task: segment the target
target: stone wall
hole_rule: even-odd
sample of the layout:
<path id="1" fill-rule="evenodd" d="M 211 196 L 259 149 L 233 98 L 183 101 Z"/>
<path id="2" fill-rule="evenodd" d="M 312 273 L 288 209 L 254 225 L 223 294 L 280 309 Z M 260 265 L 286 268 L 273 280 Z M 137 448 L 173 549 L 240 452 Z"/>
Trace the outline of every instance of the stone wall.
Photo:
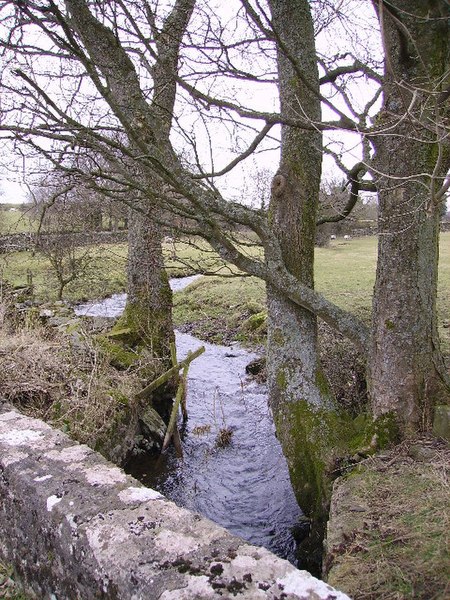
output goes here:
<path id="1" fill-rule="evenodd" d="M 35 233 L 26 232 L 15 234 L 0 235 L 0 253 L 6 253 L 22 251 L 30 251 L 39 246 L 39 243 L 45 242 L 57 237 L 63 241 L 65 237 L 70 238 L 72 245 L 81 246 L 99 244 L 110 244 L 123 243 L 127 242 L 128 236 L 128 231 L 118 231 L 114 232 L 106 231 L 86 231 L 79 232 L 56 234 L 41 233 L 38 237 Z"/>
<path id="2" fill-rule="evenodd" d="M 344 220 L 338 225 L 332 224 L 326 224 L 328 228 L 328 235 L 334 234 L 339 238 L 343 237 L 345 234 L 356 237 L 376 236 L 378 232 L 376 224 L 370 227 L 364 226 L 360 226 L 351 221 L 348 222 Z M 450 222 L 446 221 L 441 221 L 440 226 L 440 231 L 441 233 L 450 231 Z"/>
<path id="3" fill-rule="evenodd" d="M 121 230 L 116 232 L 104 231 L 90 231 L 67 234 L 66 235 L 71 237 L 77 245 L 81 246 L 95 244 L 110 244 L 123 243 L 127 242 L 128 234 L 127 230 Z M 0 253 L 34 250 L 36 246 L 37 238 L 36 234 L 26 232 L 24 233 L 0 235 Z M 331 233 L 342 237 L 345 233 L 355 237 L 377 235 L 377 231 L 376 227 L 370 228 L 354 228 L 347 225 L 345 231 L 340 232 L 332 227 L 330 227 L 327 239 Z M 450 222 L 441 222 L 441 232 L 446 232 L 450 231 Z M 50 239 L 53 234 L 40 234 L 41 239 Z"/>
<path id="4" fill-rule="evenodd" d="M 10 406 L 0 403 L 0 559 L 13 565 L 19 579 L 32 597 L 49 600 L 104 599 L 139 600 L 175 600 L 227 598 L 262 599 L 344 600 L 348 597 L 263 549 L 250 545 L 204 518 L 178 507 L 155 491 L 145 487 L 86 446 L 75 443 L 63 433 L 38 420 L 23 416 Z"/>

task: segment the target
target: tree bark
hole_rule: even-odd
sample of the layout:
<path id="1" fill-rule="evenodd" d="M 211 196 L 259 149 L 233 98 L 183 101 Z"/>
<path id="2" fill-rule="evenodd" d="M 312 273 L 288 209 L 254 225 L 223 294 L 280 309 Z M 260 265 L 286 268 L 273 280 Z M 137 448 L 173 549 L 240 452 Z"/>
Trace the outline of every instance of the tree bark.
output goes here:
<path id="1" fill-rule="evenodd" d="M 148 104 L 142 92 L 137 74 L 131 61 L 111 30 L 104 26 L 93 16 L 84 0 L 67 0 L 66 5 L 70 13 L 71 23 L 82 40 L 90 56 L 105 78 L 109 89 L 107 99 L 128 134 L 131 147 L 136 147 L 143 143 L 156 144 L 161 147 L 170 146 L 169 140 L 176 92 L 176 80 L 179 49 L 196 0 L 177 0 L 158 37 L 157 48 L 158 54 L 153 72 L 154 93 L 151 105 Z M 139 346 L 145 345 L 154 358 L 161 361 L 161 372 L 171 365 L 170 345 L 174 338 L 172 319 L 172 295 L 164 265 L 162 250 L 162 231 L 156 220 L 146 216 L 150 211 L 151 201 L 140 200 L 136 202 L 136 210 L 130 210 L 129 221 L 128 298 L 121 322 L 131 332 L 129 339 L 132 345 Z M 160 189 L 161 182 L 146 173 L 147 185 L 154 191 Z M 153 213 L 159 209 L 152 207 Z"/>
<path id="2" fill-rule="evenodd" d="M 146 216 L 145 212 L 139 212 L 135 209 L 131 209 L 129 217 L 129 255 L 127 264 L 128 292 L 127 303 L 121 321 L 124 327 L 130 328 L 133 339 L 129 338 L 131 345 L 145 347 L 151 350 L 153 357 L 161 360 L 161 371 L 167 367 L 170 355 L 170 343 L 174 341 L 174 336 L 171 312 L 172 300 L 172 294 L 164 264 L 162 249 L 162 234 L 159 226 Z M 143 201 L 138 203 L 143 211 L 147 210 L 147 203 Z"/>
<path id="3" fill-rule="evenodd" d="M 295 304 L 275 287 L 267 284 L 268 323 L 267 359 L 268 371 L 269 401 L 273 412 L 277 435 L 287 461 L 294 491 L 301 508 L 312 517 L 323 512 L 322 504 L 326 495 L 326 482 L 324 474 L 330 436 L 328 417 L 332 407 L 326 383 L 320 368 L 317 344 L 317 320 L 314 314 Z M 273 181 L 269 213 L 270 227 L 280 242 L 284 263 L 289 272 L 310 288 L 314 286 L 313 271 L 316 216 L 321 172 L 321 133 L 314 131 L 305 131 L 283 126 L 282 131 L 280 167 Z M 309 6 L 307 0 L 271 0 L 272 21 L 278 44 L 278 67 L 281 113 L 289 118 L 300 111 L 314 123 L 320 120 L 319 88 L 313 29 Z"/>
<path id="4" fill-rule="evenodd" d="M 370 356 L 370 390 L 373 414 L 377 417 L 390 413 L 394 414 L 403 436 L 430 427 L 435 402 L 450 400 L 449 388 L 441 381 L 445 377 L 436 324 L 436 304 L 440 205 L 437 199 L 437 192 L 450 168 L 449 144 L 440 138 L 447 108 L 439 102 L 439 92 L 449 84 L 449 9 L 446 2 L 431 2 L 420 0 L 396 0 L 389 3 L 376 4 L 384 38 L 386 58 L 383 108 L 378 118 L 379 132 L 373 139 L 376 150 L 374 162 L 379 199 L 379 251 L 373 305 L 373 329 Z"/>

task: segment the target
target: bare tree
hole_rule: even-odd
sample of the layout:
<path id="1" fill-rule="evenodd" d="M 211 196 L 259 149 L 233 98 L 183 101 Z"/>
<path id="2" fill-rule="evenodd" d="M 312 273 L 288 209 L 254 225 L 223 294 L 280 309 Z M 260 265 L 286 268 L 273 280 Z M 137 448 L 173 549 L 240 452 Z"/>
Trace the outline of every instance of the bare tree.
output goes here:
<path id="1" fill-rule="evenodd" d="M 57 299 L 62 300 L 64 291 L 68 285 L 87 275 L 93 259 L 92 250 L 87 246 L 82 247 L 76 237 L 76 233 L 82 229 L 85 222 L 85 212 L 78 213 L 67 208 L 68 204 L 73 210 L 73 204 L 70 200 L 70 194 L 73 190 L 72 186 L 63 186 L 57 175 L 53 174 L 51 181 L 42 182 L 41 187 L 33 192 L 34 205 L 32 213 L 38 221 L 38 228 L 36 242 L 36 250 L 48 259 L 51 271 L 57 282 Z"/>
<path id="2" fill-rule="evenodd" d="M 352 211 L 361 190 L 380 191 L 380 223 L 389 223 L 389 236 L 401 231 L 391 206 L 401 207 L 405 192 L 383 197 L 388 187 L 414 187 L 424 219 L 446 191 L 448 127 L 442 112 L 448 74 L 448 24 L 440 15 L 448 8 L 445 2 L 425 3 L 431 12 L 423 12 L 417 1 L 409 12 L 403 2 L 377 2 L 386 57 L 385 80 L 373 59 L 356 56 L 354 50 L 317 57 L 309 1 L 272 0 L 267 4 L 241 0 L 233 18 L 220 16 L 219 7 L 178 0 L 167 14 L 158 14 L 157 5 L 120 1 L 90 4 L 84 0 L 67 0 L 61 5 L 49 0 L 27 3 L 9 0 L 0 3 L 4 26 L 13 25 L 3 45 L 5 66 L 13 59 L 20 64 L 13 73 L 5 68 L 2 78 L 7 99 L 20 97 L 20 108 L 5 100 L 2 130 L 71 174 L 86 175 L 83 165 L 74 168 L 73 151 L 101 154 L 108 167 L 90 168 L 91 185 L 109 195 L 115 185 L 132 191 L 134 208 L 151 218 L 152 228 L 136 237 L 150 235 L 154 243 L 147 273 L 135 286 L 155 292 L 154 314 L 170 302 L 160 254 L 161 226 L 175 222 L 182 233 L 203 236 L 224 259 L 265 281 L 268 287 L 270 396 L 277 428 L 288 461 L 297 497 L 307 510 L 321 508 L 318 493 L 326 487 L 324 475 L 331 446 L 338 447 L 338 424 L 349 434 L 348 419 L 334 406 L 317 360 L 316 320 L 317 316 L 354 342 L 364 353 L 381 343 L 377 328 L 384 327 L 384 355 L 399 351 L 403 339 L 391 309 L 380 310 L 383 289 L 392 285 L 399 306 L 403 289 L 395 288 L 396 273 L 386 267 L 392 251 L 381 242 L 373 343 L 369 327 L 313 290 L 313 256 L 323 132 L 343 132 L 361 139 L 361 155 L 355 165 L 347 166 L 340 151 L 327 144 L 326 151 L 332 154 L 350 182 L 348 199 L 341 213 L 331 219 L 337 222 Z M 248 157 L 281 144 L 281 161 L 273 181 L 270 211 L 254 209 L 227 198 L 219 179 L 241 168 Z M 377 400 L 387 378 L 395 379 L 394 371 L 384 368 L 380 352 L 372 350 L 370 372 L 376 417 L 392 412 L 403 430 L 417 427 L 421 406 L 429 402 L 430 387 L 415 385 L 414 411 L 405 410 L 414 360 L 394 361 L 402 385 L 384 405 Z M 414 162 L 415 152 L 408 153 L 409 172 L 388 159 L 390 144 L 406 137 L 427 143 L 429 163 Z M 400 326 L 413 329 L 423 317 L 436 349 L 434 315 L 435 283 L 423 295 L 427 311 L 420 318 L 414 308 Z M 421 281 L 428 276 L 425 246 L 415 244 L 414 252 L 397 254 L 406 272 L 417 271 Z M 264 247 L 264 259 L 252 257 L 236 235 L 234 225 L 247 227 Z M 353 100 L 348 82 L 366 77 L 378 85 L 360 107 Z M 426 48 L 438 38 L 441 68 L 432 63 L 426 90 L 417 65 L 427 64 Z M 216 130 L 232 149 L 228 163 L 217 167 L 213 139 Z M 316 27 L 322 32 L 332 25 L 335 14 L 328 10 Z M 274 87 L 280 93 L 272 111 L 260 100 L 261 96 L 271 96 Z M 384 111 L 373 119 L 382 83 L 385 89 Z M 426 238 L 435 249 L 438 230 L 429 227 Z M 413 39 L 405 64 L 398 62 Z M 404 286 L 421 288 L 409 276 Z M 59 76 L 49 77 L 49 61 Z M 166 332 L 171 328 L 168 318 L 162 321 Z M 319 116 L 321 104 L 327 117 Z M 370 171 L 375 182 L 364 177 Z M 434 365 L 440 352 L 434 351 Z"/>
<path id="3" fill-rule="evenodd" d="M 78 280 L 86 275 L 93 260 L 92 252 L 86 247 L 81 247 L 75 243 L 73 236 L 56 232 L 39 239 L 37 246 L 38 251 L 48 259 L 53 274 L 57 282 L 57 299 L 62 301 L 64 292 L 68 285 Z"/>

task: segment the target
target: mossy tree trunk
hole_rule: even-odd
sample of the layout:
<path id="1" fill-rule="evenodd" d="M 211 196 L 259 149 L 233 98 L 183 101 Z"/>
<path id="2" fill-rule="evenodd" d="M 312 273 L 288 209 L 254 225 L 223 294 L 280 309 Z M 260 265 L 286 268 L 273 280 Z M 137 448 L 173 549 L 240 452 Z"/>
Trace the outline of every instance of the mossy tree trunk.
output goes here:
<path id="1" fill-rule="evenodd" d="M 123 318 L 154 356 L 161 361 L 161 372 L 169 368 L 171 364 L 170 344 L 174 341 L 172 317 L 172 294 L 164 264 L 162 249 L 163 232 L 157 220 L 149 215 L 158 215 L 159 208 L 151 205 L 148 199 L 136 202 L 134 208 L 129 213 L 129 224 L 128 293 L 127 303 Z M 176 80 L 180 46 L 185 29 L 193 10 L 195 0 L 178 0 L 165 22 L 156 43 L 158 57 L 153 72 L 153 98 L 148 111 L 158 124 L 157 131 L 158 144 L 162 147 L 170 145 L 170 136 L 176 92 Z M 164 195 L 164 189 L 158 179 L 150 176 L 148 184 L 152 189 L 152 193 L 155 197 Z"/>
<path id="2" fill-rule="evenodd" d="M 163 153 L 170 145 L 170 135 L 176 90 L 177 70 L 180 47 L 185 30 L 193 11 L 195 0 L 176 0 L 157 36 L 155 64 L 152 70 L 153 84 L 153 96 L 150 104 L 140 87 L 139 80 L 132 62 L 112 31 L 95 18 L 84 0 L 65 0 L 70 16 L 70 23 L 82 41 L 90 58 L 104 77 L 108 88 L 107 99 L 128 135 L 131 152 L 148 154 Z M 161 372 L 171 365 L 170 344 L 174 338 L 172 322 L 172 296 L 164 267 L 162 251 L 162 232 L 156 214 L 160 216 L 158 204 L 164 192 L 163 182 L 150 170 L 141 165 L 138 171 L 141 180 L 140 185 L 145 184 L 149 191 L 147 199 L 137 200 L 129 218 L 128 301 L 119 326 L 129 330 L 126 334 L 128 343 L 135 347 L 145 347 L 150 350 L 152 357 L 161 361 Z"/>
<path id="3" fill-rule="evenodd" d="M 148 206 L 148 202 L 140 201 L 138 206 L 130 210 L 129 219 L 129 250 L 127 268 L 127 289 L 128 293 L 126 306 L 123 314 L 116 327 L 127 329 L 126 338 L 127 344 L 138 349 L 146 348 L 154 359 L 160 361 L 160 367 L 156 370 L 162 372 L 171 365 L 170 348 L 170 343 L 174 341 L 171 307 L 172 307 L 172 294 L 164 264 L 162 248 L 162 235 L 161 228 L 151 219 L 146 216 L 145 212 Z M 142 212 L 136 211 L 140 207 Z"/>
<path id="4" fill-rule="evenodd" d="M 272 286 L 267 285 L 268 318 L 268 376 L 270 405 L 273 412 L 277 435 L 287 461 L 293 488 L 300 506 L 310 516 L 319 516 L 323 511 L 323 503 L 328 495 L 325 471 L 330 452 L 331 433 L 330 423 L 336 419 L 326 382 L 319 363 L 317 343 L 317 324 L 315 315 L 292 302 Z M 312 288 L 314 284 L 313 271 L 317 208 L 321 171 L 322 138 L 318 131 L 282 126 L 281 163 L 273 181 L 269 213 L 270 226 L 280 242 L 284 262 L 289 271 L 304 284 Z M 274 31 L 279 38 L 278 64 L 281 113 L 287 118 L 296 116 L 301 112 L 309 122 L 318 122 L 320 118 L 319 84 L 315 52 L 314 36 L 309 4 L 306 0 L 270 0 Z M 270 250 L 266 250 L 266 259 L 270 261 Z"/>
<path id="5" fill-rule="evenodd" d="M 448 120 L 449 112 L 445 99 L 445 90 L 449 87 L 450 9 L 445 1 L 395 0 L 389 3 L 376 3 L 384 37 L 386 57 L 383 107 L 378 119 L 379 132 L 373 139 L 376 150 L 374 163 L 379 195 L 379 248 L 373 307 L 373 329 L 370 359 L 370 390 L 374 417 L 393 412 L 404 436 L 429 426 L 435 401 L 449 401 L 449 388 L 442 382 L 445 377 L 436 324 L 436 304 L 439 230 L 439 219 L 444 197 L 439 198 L 439 190 L 450 167 L 450 150 L 445 135 L 445 124 Z"/>

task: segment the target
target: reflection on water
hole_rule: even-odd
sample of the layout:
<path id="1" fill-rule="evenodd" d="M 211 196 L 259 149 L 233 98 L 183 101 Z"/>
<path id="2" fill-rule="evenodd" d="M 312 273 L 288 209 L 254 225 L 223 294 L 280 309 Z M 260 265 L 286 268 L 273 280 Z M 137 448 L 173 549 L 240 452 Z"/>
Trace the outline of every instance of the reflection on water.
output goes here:
<path id="1" fill-rule="evenodd" d="M 267 391 L 264 385 L 248 381 L 245 376 L 245 367 L 255 356 L 239 348 L 207 344 L 190 335 L 177 332 L 176 338 L 178 355 L 181 359 L 189 352 L 205 344 L 206 352 L 192 362 L 189 372 L 187 402 L 189 419 L 182 432 L 184 459 L 178 460 L 172 448 L 162 456 L 138 456 L 129 463 L 126 470 L 147 485 L 158 490 L 180 505 L 200 513 L 252 543 L 264 546 L 280 556 L 294 561 L 295 544 L 290 531 L 301 514 L 292 491 L 284 458 L 274 432 L 274 427 L 267 405 Z M 222 448 L 216 445 L 218 432 L 225 427 L 232 430 L 231 445 Z M 108 305 L 111 310 L 107 315 L 103 312 L 101 316 L 116 316 L 123 301 L 119 296 L 116 304 L 112 297 Z M 97 308 L 90 306 L 88 315 Z"/>

